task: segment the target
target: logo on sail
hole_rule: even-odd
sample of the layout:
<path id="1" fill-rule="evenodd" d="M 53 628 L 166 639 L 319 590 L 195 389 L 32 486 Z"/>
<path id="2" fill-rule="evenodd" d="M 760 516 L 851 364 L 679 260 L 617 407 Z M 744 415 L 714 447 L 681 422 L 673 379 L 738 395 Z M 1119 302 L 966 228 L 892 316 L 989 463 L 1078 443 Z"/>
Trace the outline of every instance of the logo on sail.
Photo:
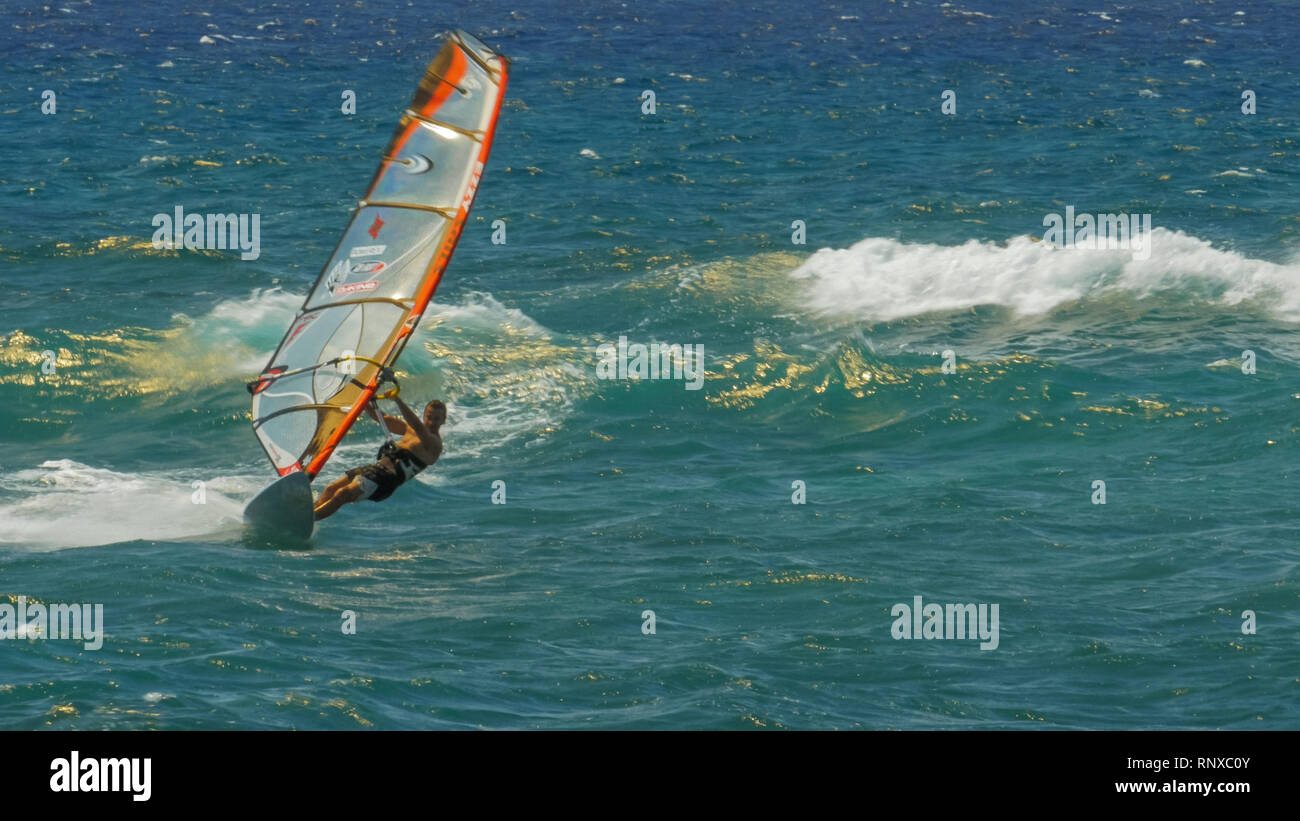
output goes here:
<path id="1" fill-rule="evenodd" d="M 344 284 L 352 274 L 373 275 L 378 273 L 386 267 L 386 262 L 378 260 L 365 260 L 354 262 L 347 259 L 341 259 L 332 268 L 325 282 L 326 289 L 336 296 L 371 290 L 377 287 L 377 282 L 372 280 L 367 282 Z"/>
<path id="2" fill-rule="evenodd" d="M 337 296 L 341 296 L 373 290 L 380 284 L 374 280 L 364 282 L 352 283 L 340 286 L 334 289 L 332 293 Z"/>
<path id="3" fill-rule="evenodd" d="M 460 206 L 468 210 L 474 199 L 484 166 L 483 162 L 477 161 L 474 166 L 466 193 Z"/>
<path id="4" fill-rule="evenodd" d="M 332 291 L 339 285 L 345 281 L 350 272 L 348 260 L 339 260 L 331 270 L 325 282 L 326 289 Z"/>
<path id="5" fill-rule="evenodd" d="M 433 163 L 431 159 L 421 154 L 414 154 L 402 158 L 398 158 L 397 162 L 401 164 L 404 171 L 410 174 L 418 174 L 427 172 L 432 169 Z"/>
<path id="6" fill-rule="evenodd" d="M 288 346 L 312 321 L 316 319 L 319 314 L 314 313 L 304 315 L 301 319 L 292 329 L 282 344 L 282 348 Z"/>

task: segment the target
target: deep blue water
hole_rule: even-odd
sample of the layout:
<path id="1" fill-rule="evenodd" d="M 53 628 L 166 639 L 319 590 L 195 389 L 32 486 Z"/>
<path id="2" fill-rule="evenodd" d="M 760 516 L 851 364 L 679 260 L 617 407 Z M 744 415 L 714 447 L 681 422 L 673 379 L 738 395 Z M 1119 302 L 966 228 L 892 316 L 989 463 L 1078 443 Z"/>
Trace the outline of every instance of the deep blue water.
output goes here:
<path id="1" fill-rule="evenodd" d="M 44 638 L 0 640 L 0 726 L 16 728 L 1297 728 L 1297 324 L 1300 320 L 1300 146 L 1294 5 L 1264 2 L 550 3 L 239 3 L 0 5 L 0 290 L 0 600 L 104 604 L 103 648 Z M 383 505 L 357 504 L 321 525 L 308 550 L 260 550 L 240 532 L 241 505 L 274 476 L 251 431 L 244 383 L 262 367 L 331 251 L 444 29 L 464 27 L 513 60 L 507 100 L 470 224 L 400 373 L 407 398 L 445 397 L 452 409 L 442 461 Z M 185 211 L 260 213 L 262 256 L 153 249 L 151 217 Z M 597 379 L 598 344 L 628 340 L 704 345 L 705 384 Z M 1043 216 L 1076 211 L 1152 215 L 1151 256 L 1045 248 Z M 892 607 L 924 602 L 999 604 L 999 643 L 892 639 Z M 380 434 L 361 423 L 326 473 L 368 461 Z M 357 115 L 340 113 L 342 90 L 356 91 Z M 57 113 L 41 113 L 43 90 L 56 92 Z M 344 610 L 358 615 L 356 635 L 340 630 Z M 506 244 L 491 243 L 495 219 L 507 223 Z M 943 91 L 955 91 L 956 114 L 941 113 Z"/>

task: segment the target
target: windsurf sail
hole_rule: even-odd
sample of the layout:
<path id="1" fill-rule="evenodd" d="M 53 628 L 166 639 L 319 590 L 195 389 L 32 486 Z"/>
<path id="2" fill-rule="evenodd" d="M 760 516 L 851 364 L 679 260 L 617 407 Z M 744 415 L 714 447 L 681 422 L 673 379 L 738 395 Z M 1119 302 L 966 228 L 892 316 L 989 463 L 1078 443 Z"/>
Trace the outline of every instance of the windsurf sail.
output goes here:
<path id="1" fill-rule="evenodd" d="M 509 61 L 463 31 L 451 32 L 426 71 L 411 105 L 404 113 L 370 185 L 305 302 L 258 379 L 251 383 L 253 428 L 280 476 L 302 471 L 314 478 L 375 394 L 382 368 L 391 367 L 409 340 L 438 285 L 459 239 L 488 157 L 507 82 Z"/>

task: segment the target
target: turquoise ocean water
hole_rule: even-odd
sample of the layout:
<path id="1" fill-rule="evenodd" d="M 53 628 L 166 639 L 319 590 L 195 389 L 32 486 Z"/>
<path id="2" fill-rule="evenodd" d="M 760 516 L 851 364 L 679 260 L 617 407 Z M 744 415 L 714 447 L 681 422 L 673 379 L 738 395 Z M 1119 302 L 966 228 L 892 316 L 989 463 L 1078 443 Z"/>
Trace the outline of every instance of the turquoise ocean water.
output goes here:
<path id="1" fill-rule="evenodd" d="M 0 727 L 65 729 L 364 728 L 1300 728 L 1296 524 L 1300 410 L 1300 134 L 1296 6 L 1284 2 L 602 3 L 143 3 L 84 2 L 0 6 L 0 202 L 0 602 L 102 603 L 103 648 L 49 638 L 0 640 Z M 467 28 L 514 61 L 496 142 L 461 246 L 400 368 L 404 397 L 447 399 L 446 452 L 438 465 L 382 505 L 356 504 L 322 525 L 307 550 L 264 550 L 241 534 L 241 506 L 274 475 L 251 431 L 244 385 L 265 363 L 337 240 L 444 29 Z M 262 255 L 153 249 L 151 217 L 174 210 L 260 214 Z M 1151 255 L 1047 248 L 1042 219 L 1065 210 L 1152 215 Z M 703 345 L 704 384 L 597 379 L 598 345 L 619 340 Z M 999 643 L 893 639 L 895 604 L 997 603 Z M 361 422 L 326 473 L 369 461 L 381 435 Z M 357 95 L 355 116 L 339 111 L 345 89 Z M 56 92 L 57 113 L 41 113 L 44 90 Z M 356 613 L 357 634 L 342 633 L 342 612 Z M 955 92 L 956 114 L 941 113 L 943 91 Z"/>

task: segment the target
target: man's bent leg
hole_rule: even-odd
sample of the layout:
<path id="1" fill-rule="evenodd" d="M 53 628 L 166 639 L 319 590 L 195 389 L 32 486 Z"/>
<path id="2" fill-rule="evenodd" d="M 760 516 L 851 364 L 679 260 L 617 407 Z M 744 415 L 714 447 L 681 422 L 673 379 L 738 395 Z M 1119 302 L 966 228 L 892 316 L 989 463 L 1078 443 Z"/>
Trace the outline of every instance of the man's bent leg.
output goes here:
<path id="1" fill-rule="evenodd" d="M 336 492 L 326 501 L 315 508 L 314 514 L 315 520 L 321 520 L 332 515 L 343 505 L 364 498 L 365 494 L 359 479 L 350 479 L 342 489 Z"/>
<path id="2" fill-rule="evenodd" d="M 345 487 L 352 481 L 352 477 L 346 475 L 336 480 L 325 487 L 317 498 L 314 507 L 318 508 L 333 498 L 341 489 Z"/>

